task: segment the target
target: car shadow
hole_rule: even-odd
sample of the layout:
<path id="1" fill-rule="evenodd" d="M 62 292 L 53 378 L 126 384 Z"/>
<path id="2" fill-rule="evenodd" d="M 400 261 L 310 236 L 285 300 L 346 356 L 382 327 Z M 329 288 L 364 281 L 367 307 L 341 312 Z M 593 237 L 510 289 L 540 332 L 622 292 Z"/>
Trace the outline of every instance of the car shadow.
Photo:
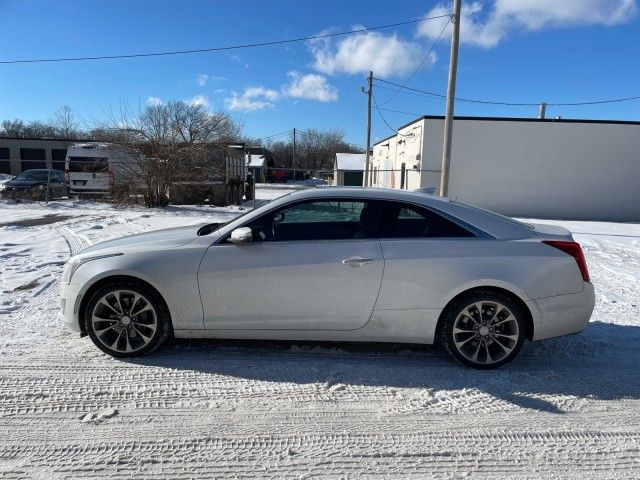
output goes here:
<path id="1" fill-rule="evenodd" d="M 640 399 L 640 369 L 636 368 L 640 347 L 640 327 L 597 322 L 591 322 L 587 329 L 580 334 L 539 342 L 526 342 L 517 358 L 510 364 L 495 370 L 474 370 L 454 362 L 436 348 L 422 345 L 329 343 L 306 342 L 207 340 L 179 340 L 151 356 L 126 361 L 136 364 L 199 372 L 267 382 L 284 382 L 297 384 L 328 383 L 362 387 L 424 388 L 433 391 L 474 389 L 523 408 L 559 414 L 564 412 L 556 401 L 558 397 L 603 400 Z"/>

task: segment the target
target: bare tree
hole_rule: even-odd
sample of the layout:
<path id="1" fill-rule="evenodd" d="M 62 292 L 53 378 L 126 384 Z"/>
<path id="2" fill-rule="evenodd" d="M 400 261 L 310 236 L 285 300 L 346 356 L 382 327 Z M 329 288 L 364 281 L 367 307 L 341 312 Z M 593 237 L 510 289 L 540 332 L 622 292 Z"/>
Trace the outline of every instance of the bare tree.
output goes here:
<path id="1" fill-rule="evenodd" d="M 23 120 L 17 119 L 12 120 L 4 120 L 0 123 L 2 135 L 6 137 L 25 137 L 27 130 L 27 124 Z"/>
<path id="2" fill-rule="evenodd" d="M 79 137 L 79 129 L 80 123 L 77 119 L 71 107 L 65 105 L 58 108 L 54 113 L 54 119 L 53 124 L 57 131 L 58 137 L 66 139 Z"/>
<path id="3" fill-rule="evenodd" d="M 201 105 L 190 105 L 180 101 L 174 101 L 167 104 L 150 106 L 139 112 L 133 112 L 129 109 L 123 107 L 118 116 L 110 114 L 108 119 L 91 132 L 102 139 L 113 141 L 127 146 L 130 152 L 128 161 L 120 167 L 121 177 L 126 178 L 124 193 L 126 197 L 131 189 L 143 187 L 146 206 L 159 206 L 166 203 L 166 192 L 175 181 L 185 181 L 222 179 L 224 171 L 224 160 L 225 144 L 239 136 L 240 128 L 225 112 L 210 113 Z"/>
<path id="4" fill-rule="evenodd" d="M 344 141 L 345 132 L 339 129 L 333 129 L 326 131 L 314 129 L 298 130 L 296 141 L 296 168 L 312 170 L 332 170 L 335 154 L 339 152 L 348 153 L 362 153 L 361 149 Z M 275 163 L 280 166 L 292 166 L 293 156 L 293 138 L 286 142 L 280 141 L 268 143 L 267 147 L 274 153 Z"/>

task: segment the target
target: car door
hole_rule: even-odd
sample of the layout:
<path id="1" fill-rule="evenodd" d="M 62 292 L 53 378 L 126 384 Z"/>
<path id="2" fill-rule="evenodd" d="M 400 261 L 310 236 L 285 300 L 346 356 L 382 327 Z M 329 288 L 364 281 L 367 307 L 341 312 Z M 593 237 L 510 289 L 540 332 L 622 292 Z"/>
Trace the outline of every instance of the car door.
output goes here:
<path id="1" fill-rule="evenodd" d="M 380 242 L 376 237 L 377 207 L 372 202 L 348 199 L 327 199 L 299 202 L 268 213 L 248 224 L 253 233 L 253 243 L 236 246 L 223 240 L 208 247 L 202 262 L 198 275 L 206 329 L 350 330 L 361 328 L 368 322 L 380 288 L 384 264 Z"/>
<path id="2" fill-rule="evenodd" d="M 380 236 L 385 262 L 384 278 L 377 304 L 375 308 L 386 311 L 402 311 L 409 315 L 414 311 L 441 308 L 444 295 L 468 280 L 468 276 L 473 274 L 474 263 L 470 258 L 487 257 L 486 248 L 489 242 L 478 241 L 474 233 L 435 212 L 421 206 L 400 202 L 385 202 L 381 203 L 380 226 Z"/>

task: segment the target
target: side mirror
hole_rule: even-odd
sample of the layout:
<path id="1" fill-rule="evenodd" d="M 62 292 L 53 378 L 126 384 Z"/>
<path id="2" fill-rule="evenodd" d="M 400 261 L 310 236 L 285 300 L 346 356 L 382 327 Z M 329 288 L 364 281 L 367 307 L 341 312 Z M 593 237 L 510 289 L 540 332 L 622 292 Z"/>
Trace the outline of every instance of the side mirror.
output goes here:
<path id="1" fill-rule="evenodd" d="M 248 227 L 240 227 L 232 231 L 230 236 L 229 241 L 230 242 L 237 245 L 248 244 L 252 243 L 252 230 Z"/>

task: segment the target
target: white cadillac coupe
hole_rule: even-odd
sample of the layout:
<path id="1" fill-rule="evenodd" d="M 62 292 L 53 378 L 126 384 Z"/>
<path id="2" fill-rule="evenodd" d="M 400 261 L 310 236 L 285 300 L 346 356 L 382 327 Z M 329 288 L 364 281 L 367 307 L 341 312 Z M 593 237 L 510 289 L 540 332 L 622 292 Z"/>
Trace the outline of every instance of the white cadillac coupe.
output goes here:
<path id="1" fill-rule="evenodd" d="M 475 368 L 494 368 L 512 360 L 526 339 L 534 341 L 579 332 L 586 327 L 594 306 L 594 293 L 582 251 L 567 230 L 556 226 L 524 224 L 498 214 L 426 194 L 394 190 L 351 188 L 322 188 L 290 194 L 226 223 L 176 228 L 127 237 L 94 245 L 70 259 L 64 270 L 61 292 L 62 319 L 69 328 L 89 337 L 103 351 L 118 358 L 149 354 L 162 345 L 172 333 L 179 338 L 225 338 L 378 342 L 437 343 L 454 358 Z"/>

